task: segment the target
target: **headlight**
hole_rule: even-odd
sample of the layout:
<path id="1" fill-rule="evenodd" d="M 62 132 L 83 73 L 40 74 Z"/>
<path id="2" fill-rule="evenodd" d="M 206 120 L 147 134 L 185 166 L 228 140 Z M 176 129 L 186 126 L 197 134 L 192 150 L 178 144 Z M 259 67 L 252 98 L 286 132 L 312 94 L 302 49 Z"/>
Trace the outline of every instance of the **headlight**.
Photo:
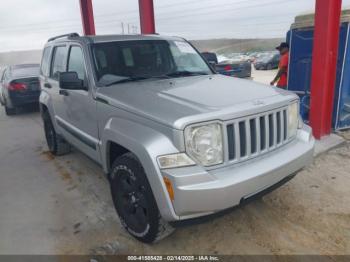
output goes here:
<path id="1" fill-rule="evenodd" d="M 190 126 L 185 129 L 185 138 L 186 150 L 189 155 L 196 160 L 201 164 L 205 166 L 209 166 L 219 164 L 223 162 L 223 148 L 222 127 L 220 123 L 215 123 L 199 126 Z"/>
<path id="2" fill-rule="evenodd" d="M 298 110 L 299 104 L 296 102 L 290 105 L 289 104 L 288 113 L 288 130 L 289 138 L 294 137 L 296 134 L 299 124 L 299 108 Z"/>

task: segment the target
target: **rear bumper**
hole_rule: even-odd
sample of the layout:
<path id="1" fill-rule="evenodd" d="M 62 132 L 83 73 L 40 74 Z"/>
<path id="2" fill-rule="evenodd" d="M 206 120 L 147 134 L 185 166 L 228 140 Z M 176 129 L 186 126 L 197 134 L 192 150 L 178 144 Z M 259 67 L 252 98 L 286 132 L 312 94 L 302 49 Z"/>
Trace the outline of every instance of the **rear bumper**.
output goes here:
<path id="1" fill-rule="evenodd" d="M 308 135 L 312 131 L 308 129 L 298 130 L 298 135 L 296 139 L 283 147 L 264 156 L 242 163 L 218 169 L 208 171 L 198 166 L 184 168 L 164 170 L 162 173 L 171 180 L 174 188 L 175 198 L 173 202 L 173 207 L 180 220 L 203 216 L 214 213 L 239 205 L 242 201 L 267 189 L 283 180 L 311 163 L 313 159 L 314 143 L 314 139 Z"/>
<path id="2" fill-rule="evenodd" d="M 38 103 L 39 102 L 40 90 L 39 92 L 21 93 L 10 93 L 9 98 L 10 98 L 10 102 L 12 107 L 20 106 L 28 104 Z"/>

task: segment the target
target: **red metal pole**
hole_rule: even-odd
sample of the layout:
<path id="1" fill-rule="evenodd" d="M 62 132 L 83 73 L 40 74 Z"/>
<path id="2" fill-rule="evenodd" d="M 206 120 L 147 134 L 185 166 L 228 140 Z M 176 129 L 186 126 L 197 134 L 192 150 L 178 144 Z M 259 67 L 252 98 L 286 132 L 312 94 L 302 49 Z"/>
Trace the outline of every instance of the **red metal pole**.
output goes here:
<path id="1" fill-rule="evenodd" d="M 153 0 L 139 0 L 139 11 L 140 19 L 141 33 L 144 34 L 155 34 L 155 26 L 154 11 Z"/>
<path id="2" fill-rule="evenodd" d="M 93 9 L 92 0 L 80 0 L 80 7 L 82 23 L 83 25 L 83 29 L 84 35 L 95 35 L 95 27 L 94 20 Z"/>
<path id="3" fill-rule="evenodd" d="M 315 24 L 314 37 L 312 67 L 310 117 L 310 123 L 313 129 L 313 133 L 316 139 L 320 139 L 324 136 L 329 135 L 331 131 L 334 96 L 336 77 L 336 72 L 338 53 L 339 37 L 341 10 L 341 0 L 316 0 Z"/>

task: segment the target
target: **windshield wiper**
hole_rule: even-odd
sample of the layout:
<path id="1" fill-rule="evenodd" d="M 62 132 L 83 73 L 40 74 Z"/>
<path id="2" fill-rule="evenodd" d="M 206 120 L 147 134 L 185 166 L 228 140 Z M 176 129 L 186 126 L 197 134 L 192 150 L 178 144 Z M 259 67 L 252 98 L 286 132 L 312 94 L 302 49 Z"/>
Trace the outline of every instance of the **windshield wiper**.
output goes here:
<path id="1" fill-rule="evenodd" d="M 199 71 L 198 72 L 194 72 L 183 70 L 185 71 L 176 71 L 166 74 L 166 76 L 173 77 L 192 76 L 205 75 L 208 75 L 208 73 Z"/>
<path id="2" fill-rule="evenodd" d="M 106 86 L 110 86 L 116 84 L 124 83 L 128 82 L 139 81 L 149 79 L 165 79 L 173 77 L 192 76 L 204 75 L 208 75 L 208 73 L 199 71 L 198 72 L 184 71 L 176 71 L 162 75 L 156 76 L 138 76 L 126 77 L 118 79 L 114 81 L 109 82 L 103 85 Z"/>
<path id="3" fill-rule="evenodd" d="M 105 84 L 105 86 L 110 86 L 116 84 L 124 83 L 129 82 L 137 81 L 149 79 L 149 77 L 129 77 L 121 79 L 114 81 L 113 81 L 109 83 Z"/>

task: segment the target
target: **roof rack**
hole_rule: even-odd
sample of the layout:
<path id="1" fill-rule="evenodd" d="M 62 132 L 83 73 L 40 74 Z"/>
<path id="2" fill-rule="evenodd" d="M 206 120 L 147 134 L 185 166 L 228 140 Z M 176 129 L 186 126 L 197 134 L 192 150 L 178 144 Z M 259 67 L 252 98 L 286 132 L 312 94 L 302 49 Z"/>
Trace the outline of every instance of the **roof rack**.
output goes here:
<path id="1" fill-rule="evenodd" d="M 61 38 L 66 37 L 79 37 L 79 34 L 77 33 L 68 33 L 70 34 L 66 34 L 53 37 L 48 39 L 48 42 Z"/>

